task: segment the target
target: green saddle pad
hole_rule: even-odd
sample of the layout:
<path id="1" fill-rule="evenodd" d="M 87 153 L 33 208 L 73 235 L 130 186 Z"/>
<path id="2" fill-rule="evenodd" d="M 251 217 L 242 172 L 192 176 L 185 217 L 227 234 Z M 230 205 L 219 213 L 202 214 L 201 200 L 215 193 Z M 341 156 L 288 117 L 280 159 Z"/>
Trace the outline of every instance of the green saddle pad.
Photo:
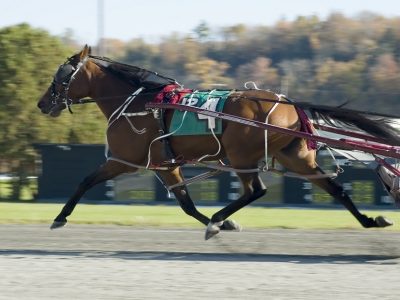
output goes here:
<path id="1" fill-rule="evenodd" d="M 170 126 L 169 132 L 175 132 L 174 135 L 205 135 L 212 134 L 212 129 L 215 134 L 222 134 L 222 120 L 217 118 L 207 116 L 190 112 L 181 111 L 175 110 L 173 116 Z M 187 105 L 204 109 L 220 112 L 222 111 L 226 101 L 231 92 L 228 90 L 215 90 L 211 91 L 199 91 L 186 95 L 182 100 L 180 104 Z"/>

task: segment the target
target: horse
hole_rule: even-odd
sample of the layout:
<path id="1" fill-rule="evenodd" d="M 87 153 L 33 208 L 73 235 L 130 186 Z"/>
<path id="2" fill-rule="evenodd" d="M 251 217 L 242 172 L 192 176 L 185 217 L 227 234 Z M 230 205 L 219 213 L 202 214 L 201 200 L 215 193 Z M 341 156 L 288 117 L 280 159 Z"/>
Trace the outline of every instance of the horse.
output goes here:
<path id="1" fill-rule="evenodd" d="M 323 189 L 345 207 L 358 221 L 365 228 L 392 226 L 392 221 L 382 216 L 374 218 L 361 213 L 340 184 L 335 180 L 326 175 L 316 162 L 316 150 L 308 146 L 307 140 L 286 134 L 263 130 L 235 122 L 223 121 L 222 132 L 214 136 L 206 135 L 169 136 L 168 143 L 163 142 L 159 111 L 146 109 L 146 103 L 151 102 L 166 86 L 178 83 L 173 79 L 145 69 L 113 61 L 107 58 L 91 55 L 91 48 L 86 45 L 80 52 L 72 56 L 58 68 L 50 85 L 37 104 L 42 113 L 57 118 L 64 109 L 70 109 L 71 105 L 81 104 L 83 99 L 92 98 L 108 121 L 106 135 L 108 147 L 112 157 L 91 174 L 84 178 L 52 223 L 51 230 L 64 226 L 83 194 L 94 185 L 111 179 L 123 173 L 132 173 L 143 167 L 154 171 L 166 186 L 174 186 L 171 190 L 184 212 L 206 226 L 206 239 L 218 234 L 221 230 L 241 230 L 240 224 L 228 219 L 232 214 L 266 194 L 267 190 L 259 175 L 259 161 L 267 154 L 275 159 L 285 168 L 298 174 L 309 176 L 309 181 Z M 188 161 L 205 157 L 203 161 L 228 161 L 237 174 L 242 184 L 242 195 L 214 214 L 209 218 L 198 211 L 184 183 L 181 165 L 165 162 L 173 162 L 165 150 L 167 143 L 175 157 L 182 157 Z M 224 113 L 251 120 L 264 122 L 268 119 L 269 124 L 298 131 L 302 126 L 298 110 L 292 105 L 281 105 L 256 99 L 280 100 L 279 95 L 266 90 L 249 89 L 247 90 L 232 90 L 223 108 Z M 173 110 L 162 111 L 166 126 L 171 122 Z M 242 173 L 238 170 L 249 170 Z M 122 110 L 126 114 L 121 117 Z"/>

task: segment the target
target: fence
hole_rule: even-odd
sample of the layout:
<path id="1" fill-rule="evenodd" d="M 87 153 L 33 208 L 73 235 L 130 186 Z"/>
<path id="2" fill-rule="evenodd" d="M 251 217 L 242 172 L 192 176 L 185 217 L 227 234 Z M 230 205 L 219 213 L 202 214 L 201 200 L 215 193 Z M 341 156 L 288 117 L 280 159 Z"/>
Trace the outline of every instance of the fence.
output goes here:
<path id="1" fill-rule="evenodd" d="M 104 145 L 78 145 L 56 144 L 43 144 L 35 146 L 41 156 L 41 171 L 38 177 L 38 200 L 51 200 L 66 199 L 70 197 L 81 180 L 95 170 L 100 165 L 105 162 L 104 151 Z M 113 180 L 97 185 L 86 193 L 83 199 L 94 200 L 113 200 L 117 201 L 134 200 L 142 202 L 162 201 L 167 203 L 173 201 L 163 186 L 151 171 L 140 171 L 133 174 L 120 176 Z M 322 190 L 314 187 L 307 181 L 296 178 L 284 177 L 270 173 L 262 173 L 261 177 L 268 187 L 267 195 L 258 200 L 258 204 L 331 204 L 335 201 Z M 373 171 L 359 164 L 353 164 L 346 159 L 339 157 L 338 161 L 345 172 L 339 176 L 339 180 L 343 185 L 345 190 L 352 196 L 356 203 L 371 205 L 385 205 L 393 203 L 391 199 L 387 194 Z M 215 177 L 190 185 L 189 190 L 194 201 L 212 204 L 225 203 L 236 199 L 240 193 L 240 183 L 236 175 L 227 172 Z M 332 159 L 325 152 L 321 150 L 318 160 L 323 169 L 328 170 L 332 169 L 335 165 Z M 193 167 L 183 167 L 184 176 L 189 178 L 207 170 L 203 168 Z"/>

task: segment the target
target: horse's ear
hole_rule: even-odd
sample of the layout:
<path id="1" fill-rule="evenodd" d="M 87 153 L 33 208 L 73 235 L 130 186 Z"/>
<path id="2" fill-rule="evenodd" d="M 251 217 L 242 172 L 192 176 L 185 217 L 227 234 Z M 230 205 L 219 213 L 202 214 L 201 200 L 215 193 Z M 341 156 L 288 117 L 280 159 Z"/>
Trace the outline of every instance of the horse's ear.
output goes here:
<path id="1" fill-rule="evenodd" d="M 83 49 L 80 53 L 80 58 L 81 60 L 90 54 L 90 50 L 91 51 L 90 47 L 86 44 Z"/>
<path id="2" fill-rule="evenodd" d="M 88 54 L 91 55 L 92 51 L 92 47 L 89 46 Z"/>

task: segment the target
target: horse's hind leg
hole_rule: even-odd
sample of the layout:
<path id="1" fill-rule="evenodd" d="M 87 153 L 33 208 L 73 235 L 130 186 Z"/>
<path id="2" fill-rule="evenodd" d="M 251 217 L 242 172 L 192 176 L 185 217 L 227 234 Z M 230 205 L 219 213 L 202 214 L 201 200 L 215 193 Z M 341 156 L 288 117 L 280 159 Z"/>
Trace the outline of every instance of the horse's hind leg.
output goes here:
<path id="1" fill-rule="evenodd" d="M 261 179 L 257 173 L 242 173 L 238 175 L 242 183 L 244 191 L 243 195 L 216 213 L 212 216 L 211 221 L 208 225 L 205 235 L 206 240 L 219 233 L 219 225 L 227 218 L 237 211 L 261 197 L 265 194 L 267 190 Z"/>
<path id="2" fill-rule="evenodd" d="M 179 204 L 184 212 L 190 216 L 191 216 L 203 224 L 208 225 L 210 221 L 208 217 L 199 212 L 190 196 L 186 186 L 182 185 L 174 188 L 172 190 Z M 180 167 L 170 171 L 159 171 L 157 172 L 163 180 L 166 185 L 172 185 L 183 182 L 183 177 Z M 237 230 L 241 227 L 233 221 L 229 220 L 225 220 L 219 227 L 219 229 L 226 230 Z"/>
<path id="3" fill-rule="evenodd" d="M 120 163 L 112 161 L 107 161 L 104 165 L 100 166 L 97 170 L 85 178 L 79 185 L 77 189 L 70 199 L 67 202 L 63 208 L 60 213 L 55 219 L 53 223 L 50 228 L 55 229 L 64 226 L 67 222 L 67 218 L 73 211 L 75 207 L 85 192 L 97 184 L 113 178 L 122 173 L 126 171 L 126 167 Z M 134 170 L 130 170 L 131 172 L 136 171 Z"/>
<path id="4" fill-rule="evenodd" d="M 348 194 L 346 193 L 341 185 L 329 177 L 324 177 L 320 178 L 310 178 L 309 181 L 323 189 L 341 203 L 345 207 L 349 210 L 352 215 L 357 219 L 362 226 L 366 228 L 375 227 L 384 227 L 392 225 L 392 222 L 384 217 L 380 216 L 374 219 L 366 216 L 359 211 Z M 284 151 L 279 152 L 275 156 L 280 163 L 286 168 L 299 174 L 308 175 L 323 175 L 324 173 L 318 166 L 315 160 L 315 151 L 310 151 L 303 147 L 302 151 L 294 153 L 292 150 L 288 152 Z"/>
<path id="5" fill-rule="evenodd" d="M 393 222 L 385 217 L 381 216 L 376 217 L 375 219 L 367 216 L 365 214 L 361 214 L 357 208 L 348 194 L 344 190 L 342 186 L 331 178 L 321 178 L 319 179 L 310 179 L 309 181 L 325 190 L 327 192 L 342 204 L 359 222 L 362 226 L 366 228 L 377 227 L 385 227 L 393 225 Z M 318 166 L 316 174 L 323 174 L 323 172 Z"/>

